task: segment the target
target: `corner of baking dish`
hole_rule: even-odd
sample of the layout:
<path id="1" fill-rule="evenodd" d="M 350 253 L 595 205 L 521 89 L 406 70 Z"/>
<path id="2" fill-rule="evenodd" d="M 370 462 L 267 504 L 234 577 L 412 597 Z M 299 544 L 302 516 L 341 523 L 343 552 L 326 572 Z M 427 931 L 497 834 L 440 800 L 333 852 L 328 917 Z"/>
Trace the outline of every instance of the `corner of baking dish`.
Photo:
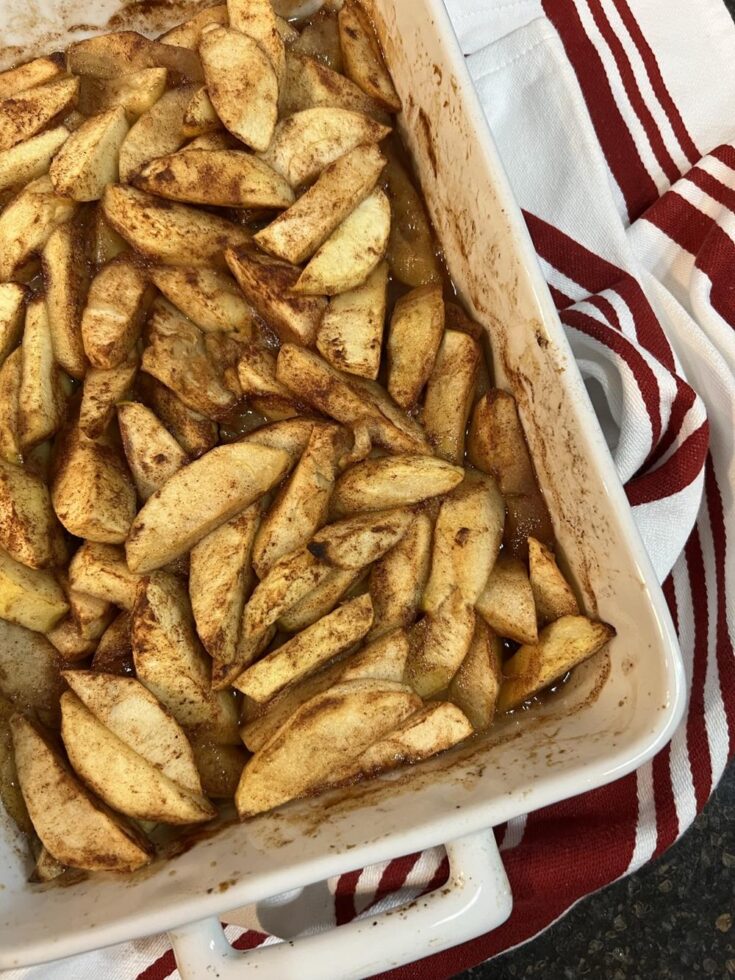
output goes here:
<path id="1" fill-rule="evenodd" d="M 441 0 L 369 0 L 404 108 L 401 126 L 413 155 L 455 285 L 469 310 L 488 329 L 494 352 L 497 381 L 514 392 L 565 558 L 588 610 L 613 623 L 619 633 L 607 651 L 580 667 L 559 693 L 533 710 L 506 717 L 485 737 L 409 772 L 291 806 L 243 825 L 229 825 L 170 861 L 124 880 L 103 874 L 63 889 L 28 885 L 17 842 L 0 822 L 0 859 L 5 870 L 0 881 L 0 969 L 56 958 L 168 929 L 349 870 L 447 841 L 612 781 L 641 765 L 666 743 L 681 719 L 685 700 L 684 672 L 671 620 L 541 273 L 519 210 L 512 195 Z M 7 42 L 30 54 L 69 43 L 72 21 L 89 33 L 108 20 L 110 3 L 75 2 L 73 19 L 67 2 L 10 0 L 0 12 Z M 181 2 L 167 11 L 168 22 L 151 27 L 151 34 L 183 16 Z"/>

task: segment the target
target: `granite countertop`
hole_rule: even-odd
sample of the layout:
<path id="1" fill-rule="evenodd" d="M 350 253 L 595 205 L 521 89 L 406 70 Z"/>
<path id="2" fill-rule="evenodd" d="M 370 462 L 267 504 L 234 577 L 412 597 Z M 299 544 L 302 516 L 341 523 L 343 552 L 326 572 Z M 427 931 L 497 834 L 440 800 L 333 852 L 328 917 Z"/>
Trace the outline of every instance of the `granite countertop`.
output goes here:
<path id="1" fill-rule="evenodd" d="M 631 876 L 580 902 L 568 915 L 535 940 L 518 949 L 460 975 L 465 980 L 512 980 L 529 977 L 542 977 L 546 980 L 576 980 L 583 977 L 598 980 L 691 980 L 700 976 L 728 980 L 735 977 L 735 765 L 731 765 L 715 794 L 688 832 L 661 858 Z"/>

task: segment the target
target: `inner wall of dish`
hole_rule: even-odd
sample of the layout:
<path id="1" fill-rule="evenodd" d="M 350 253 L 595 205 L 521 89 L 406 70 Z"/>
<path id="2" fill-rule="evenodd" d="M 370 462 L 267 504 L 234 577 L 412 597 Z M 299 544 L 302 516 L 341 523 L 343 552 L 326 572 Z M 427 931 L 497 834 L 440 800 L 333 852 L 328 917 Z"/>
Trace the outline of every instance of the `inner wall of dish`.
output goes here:
<path id="1" fill-rule="evenodd" d="M 585 388 L 576 370 L 568 371 L 572 356 L 565 342 L 559 346 L 563 331 L 554 313 L 544 317 L 538 301 L 551 298 L 537 294 L 523 250 L 532 248 L 524 228 L 522 242 L 500 197 L 504 175 L 495 172 L 495 186 L 488 184 L 486 164 L 477 137 L 477 128 L 486 126 L 476 99 L 463 92 L 467 82 L 448 67 L 440 44 L 426 46 L 426 37 L 439 37 L 421 28 L 411 9 L 388 0 L 366 0 L 405 107 L 400 120 L 402 135 L 409 146 L 452 279 L 465 306 L 489 332 L 496 386 L 510 390 L 516 398 L 542 489 L 549 505 L 564 564 L 570 572 L 587 611 L 615 624 L 619 637 L 605 651 L 575 671 L 564 691 L 535 713 L 533 729 L 545 719 L 571 715 L 601 699 L 619 711 L 608 719 L 610 733 L 623 731 L 633 709 L 631 693 L 623 680 L 636 671 L 642 651 L 634 640 L 640 600 L 649 602 L 637 569 L 626 562 L 614 568 L 619 545 L 600 500 L 608 494 L 590 451 L 590 441 L 603 442 Z M 518 719 L 507 718 L 486 736 L 488 746 L 504 741 L 509 730 L 517 730 Z M 432 24 L 445 19 L 441 1 L 429 2 Z M 580 415 L 586 415 L 593 434 L 580 432 Z M 651 690 L 659 686 L 650 677 Z"/>
<path id="2" fill-rule="evenodd" d="M 66 890 L 30 891 L 10 835 L 2 859 L 7 869 L 0 929 L 18 929 L 18 943 L 31 917 L 41 913 L 49 929 L 69 933 L 68 902 L 74 898 L 75 910 L 86 910 L 80 928 L 135 920 L 144 903 L 168 908 L 170 921 L 135 926 L 139 933 L 174 925 L 174 908 L 196 897 L 198 914 L 250 900 L 320 877 L 444 840 L 457 810 L 481 810 L 485 827 L 578 790 L 587 776 L 600 782 L 600 771 L 645 745 L 659 728 L 668 690 L 659 628 L 643 583 L 628 552 L 612 530 L 616 522 L 577 412 L 590 411 L 582 385 L 569 372 L 559 323 L 542 318 L 527 267 L 528 246 L 509 225 L 501 172 L 488 169 L 487 155 L 474 131 L 483 125 L 473 114 L 465 81 L 451 63 L 437 27 L 439 0 L 412 0 L 411 4 L 374 0 L 373 12 L 395 80 L 406 107 L 402 127 L 415 161 L 452 276 L 471 312 L 490 330 L 495 356 L 496 382 L 512 390 L 519 401 L 528 437 L 564 551 L 587 607 L 615 624 L 619 634 L 607 656 L 582 666 L 562 694 L 529 713 L 508 718 L 481 741 L 380 785 L 357 787 L 344 798 L 302 802 L 280 815 L 269 814 L 203 842 L 174 862 L 175 868 L 158 869 L 121 887 L 117 879 L 89 880 Z M 102 27 L 97 6 L 66 8 L 44 0 L 45 11 L 62 11 L 58 24 L 80 23 L 83 14 Z M 35 25 L 34 50 L 64 47 L 72 38 L 49 25 L 45 44 Z M 186 15 L 179 4 L 147 32 L 154 34 Z M 25 8 L 27 3 L 14 0 L 0 14 L 2 19 Z M 238 884 L 238 893 L 223 897 L 223 880 Z"/>

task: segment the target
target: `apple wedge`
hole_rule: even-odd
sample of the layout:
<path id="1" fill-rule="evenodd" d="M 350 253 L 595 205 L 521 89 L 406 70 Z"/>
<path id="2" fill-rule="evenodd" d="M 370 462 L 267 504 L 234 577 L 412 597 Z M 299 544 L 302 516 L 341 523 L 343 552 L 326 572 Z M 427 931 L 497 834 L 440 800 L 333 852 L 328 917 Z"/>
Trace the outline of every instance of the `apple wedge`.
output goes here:
<path id="1" fill-rule="evenodd" d="M 126 254 L 122 254 L 100 269 L 90 285 L 87 302 L 82 314 L 81 331 L 84 350 L 92 365 L 100 369 L 112 369 L 120 366 L 126 361 L 136 344 L 153 295 L 143 270 Z"/>
<path id="2" fill-rule="evenodd" d="M 302 407 L 289 390 L 276 379 L 276 358 L 271 352 L 255 344 L 243 345 L 236 368 L 237 392 L 247 399 L 248 403 L 265 418 L 269 420 L 284 420 L 297 415 Z"/>
<path id="3" fill-rule="evenodd" d="M 198 149 L 210 151 L 227 150 L 237 149 L 241 146 L 238 142 L 235 137 L 225 130 L 220 130 L 216 132 L 204 134 L 196 137 L 187 142 L 184 148 L 187 150 L 196 150 Z"/>
<path id="4" fill-rule="evenodd" d="M 29 303 L 26 312 L 25 328 L 22 345 L 22 364 L 21 381 L 18 396 L 18 433 L 21 446 L 26 449 L 46 439 L 57 431 L 63 422 L 65 402 L 59 371 L 54 359 L 50 327 L 45 300 L 42 296 L 34 299 Z"/>
<path id="5" fill-rule="evenodd" d="M 95 649 L 98 641 L 113 618 L 113 608 L 109 602 L 74 590 L 62 574 L 61 579 L 70 609 L 69 615 L 47 633 L 47 638 L 59 653 L 64 663 L 68 664 L 87 658 Z"/>
<path id="6" fill-rule="evenodd" d="M 476 608 L 488 625 L 500 635 L 520 643 L 535 643 L 538 637 L 536 609 L 533 590 L 524 564 L 518 559 L 501 554 L 494 565 L 486 584 L 476 603 Z"/>
<path id="7" fill-rule="evenodd" d="M 117 415 L 125 456 L 140 498 L 144 502 L 172 476 L 188 462 L 187 454 L 149 408 L 138 402 L 117 402 Z"/>
<path id="8" fill-rule="evenodd" d="M 394 277 L 406 285 L 414 287 L 440 282 L 442 277 L 438 257 L 438 248 L 435 242 L 431 226 L 424 204 L 403 164 L 399 161 L 395 153 L 387 151 L 388 163 L 384 171 L 385 189 L 391 203 L 392 218 L 390 239 L 386 257 Z"/>
<path id="9" fill-rule="evenodd" d="M 128 251 L 128 244 L 110 226 L 105 218 L 101 204 L 95 205 L 92 229 L 92 241 L 91 250 L 93 263 L 98 269 L 110 262 L 123 252 Z"/>
<path id="10" fill-rule="evenodd" d="M 325 579 L 314 589 L 309 592 L 298 602 L 280 616 L 277 624 L 280 630 L 290 633 L 297 633 L 329 614 L 345 596 L 364 576 L 364 570 L 352 570 L 332 569 Z"/>
<path id="11" fill-rule="evenodd" d="M 77 201 L 99 200 L 107 184 L 116 182 L 119 174 L 119 159 L 120 149 L 128 133 L 128 124 L 124 109 L 118 106 L 107 110 L 87 120 L 73 132 L 55 157 L 49 171 L 56 192 Z"/>
<path id="12" fill-rule="evenodd" d="M 114 78 L 97 78 L 90 76 L 81 76 L 78 103 L 79 110 L 88 116 L 117 106 L 124 108 L 128 120 L 133 121 L 149 110 L 164 95 L 168 76 L 167 70 L 161 66 L 126 73 Z"/>
<path id="13" fill-rule="evenodd" d="M 210 98 L 218 115 L 227 129 L 248 146 L 257 151 L 264 151 L 270 146 L 277 120 L 278 106 L 278 81 L 277 74 L 267 54 L 255 39 L 234 29 L 217 26 L 208 30 L 201 38 L 199 50 Z"/>
<path id="14" fill-rule="evenodd" d="M 438 458 L 422 455 L 404 455 L 369 459 L 355 465 L 342 474 L 337 482 L 332 503 L 333 512 L 339 515 L 397 507 L 409 506 L 450 492 L 462 482 L 465 474 L 463 469 Z"/>
<path id="15" fill-rule="evenodd" d="M 267 628 L 275 623 L 278 618 L 324 581 L 330 573 L 330 567 L 315 558 L 308 549 L 304 548 L 283 557 L 274 564 L 256 587 L 246 607 L 241 635 L 242 647 L 253 636 L 263 636 Z"/>
<path id="16" fill-rule="evenodd" d="M 205 351 L 224 387 L 239 400 L 243 394 L 238 375 L 238 366 L 248 345 L 247 339 L 241 337 L 232 331 L 227 332 L 203 332 L 203 342 Z M 224 419 L 220 437 L 220 441 L 230 441 L 241 434 L 241 416 L 236 405 L 233 412 Z M 235 428 L 231 427 L 231 422 L 235 422 Z"/>
<path id="17" fill-rule="evenodd" d="M 56 860 L 36 838 L 36 846 L 32 846 L 35 862 L 33 869 L 27 880 L 33 883 L 42 883 L 56 880 L 65 875 L 70 874 L 66 880 L 70 881 L 71 875 L 75 873 L 82 877 L 83 872 L 79 871 L 74 872 L 70 869 Z"/>
<path id="18" fill-rule="evenodd" d="M 330 498 L 336 479 L 338 461 L 341 454 L 344 434 L 339 426 L 325 427 L 314 427 L 307 445 L 287 484 L 283 488 L 263 519 L 256 537 L 252 557 L 253 568 L 261 579 L 281 557 L 306 546 L 314 534 L 326 521 Z"/>
<path id="19" fill-rule="evenodd" d="M 10 719 L 19 781 L 35 831 L 50 854 L 63 864 L 87 870 L 131 872 L 149 863 L 153 853 L 152 845 L 133 824 L 129 824 L 92 797 L 31 723 L 19 714 Z"/>
<path id="20" fill-rule="evenodd" d="M 102 199 L 105 217 L 113 228 L 135 249 L 151 260 L 169 265 L 205 266 L 218 263 L 225 248 L 242 244 L 249 240 L 249 234 L 242 228 L 220 217 L 180 204 L 163 201 L 131 187 L 114 185 L 108 186 Z"/>
<path id="21" fill-rule="evenodd" d="M 0 618 L 0 694 L 30 718 L 38 718 L 47 728 L 58 728 L 60 715 L 58 703 L 63 687 L 58 654 L 44 635 Z"/>
<path id="22" fill-rule="evenodd" d="M 498 695 L 502 681 L 502 645 L 498 636 L 478 616 L 475 623 L 475 632 L 468 652 L 449 686 L 449 698 L 462 709 L 476 731 L 482 731 L 491 726 L 494 717 Z"/>
<path id="23" fill-rule="evenodd" d="M 60 621 L 69 608 L 63 590 L 52 573 L 48 571 L 29 568 L 13 559 L 7 552 L 0 550 L 0 617 L 25 628 L 43 633 L 48 632 Z"/>
<path id="24" fill-rule="evenodd" d="M 65 590 L 70 608 L 70 616 L 76 625 L 82 637 L 97 641 L 103 634 L 111 622 L 114 614 L 112 604 L 105 600 L 75 590 L 66 581 Z"/>
<path id="25" fill-rule="evenodd" d="M 267 56 L 276 74 L 279 84 L 284 77 L 285 69 L 285 48 L 283 39 L 279 31 L 275 12 L 270 0 L 228 0 L 228 10 L 230 26 L 235 30 L 247 35 L 258 43 Z"/>
<path id="26" fill-rule="evenodd" d="M 353 759 L 421 706 L 420 700 L 402 685 L 384 681 L 358 680 L 337 685 L 302 705 L 274 736 L 253 757 L 245 768 L 236 795 L 236 806 L 242 819 L 277 807 L 290 800 L 318 791 L 328 783 L 334 769 Z"/>
<path id="27" fill-rule="evenodd" d="M 471 736 L 474 730 L 472 724 L 459 706 L 446 701 L 441 701 L 425 706 L 407 719 L 397 728 L 370 746 L 356 759 L 341 770 L 337 770 L 337 781 L 349 781 L 357 776 L 370 777 L 404 765 L 414 765 L 449 749 Z"/>
<path id="28" fill-rule="evenodd" d="M 32 874 L 28 877 L 29 882 L 38 883 L 53 881 L 68 873 L 71 870 L 54 858 L 39 841 L 40 850 L 36 858 L 34 868 Z"/>
<path id="29" fill-rule="evenodd" d="M 354 378 L 335 368 L 318 355 L 293 345 L 283 345 L 279 354 L 277 364 L 277 377 L 304 402 L 317 410 L 358 431 L 363 432 L 366 445 L 374 438 L 376 442 L 392 444 L 394 435 L 400 437 L 400 432 L 394 432 L 393 428 L 377 406 L 355 387 Z"/>
<path id="30" fill-rule="evenodd" d="M 46 633 L 46 637 L 58 653 L 63 664 L 68 665 L 87 659 L 95 650 L 96 642 L 83 636 L 77 625 L 69 615 Z"/>
<path id="31" fill-rule="evenodd" d="M 405 409 L 411 409 L 416 405 L 423 389 L 431 375 L 444 334 L 445 312 L 441 284 L 431 284 L 418 287 L 403 296 L 396 302 L 392 316 L 388 338 L 388 391 L 398 404 Z"/>
<path id="32" fill-rule="evenodd" d="M 374 562 L 399 542 L 409 527 L 413 514 L 410 509 L 398 509 L 377 511 L 348 518 L 329 525 L 316 534 L 309 545 L 309 551 L 319 559 L 337 568 L 357 570 Z"/>
<path id="33" fill-rule="evenodd" d="M 243 441 L 282 450 L 290 454 L 292 465 L 296 464 L 306 448 L 314 428 L 328 426 L 333 423 L 301 416 L 290 419 L 275 422 L 255 429 L 243 436 Z"/>
<path id="34" fill-rule="evenodd" d="M 165 300 L 157 297 L 152 306 L 146 330 L 147 340 L 141 364 L 142 369 L 173 390 L 182 402 L 189 408 L 211 418 L 219 418 L 227 414 L 235 405 L 236 398 L 223 384 L 205 349 L 203 333 Z"/>
<path id="35" fill-rule="evenodd" d="M 495 388 L 484 395 L 475 405 L 468 436 L 467 449 L 469 461 L 479 469 L 494 476 L 503 494 L 520 494 L 531 493 L 536 490 L 536 479 L 513 396 L 507 392 Z"/>
<path id="36" fill-rule="evenodd" d="M 123 611 L 118 614 L 99 639 L 91 664 L 91 669 L 108 675 L 131 676 L 134 672 L 134 667 L 130 634 L 130 613 Z"/>
<path id="37" fill-rule="evenodd" d="M 379 373 L 387 296 L 388 270 L 386 262 L 381 262 L 360 286 L 333 297 L 319 327 L 316 342 L 317 349 L 328 362 L 338 369 L 375 380 Z"/>
<path id="38" fill-rule="evenodd" d="M 202 788 L 192 749 L 183 730 L 173 717 L 165 710 L 143 684 L 131 677 L 123 677 L 83 670 L 63 671 L 64 679 L 76 696 L 101 724 L 130 748 L 175 783 L 193 793 L 201 794 Z"/>
<path id="39" fill-rule="evenodd" d="M 114 79 L 128 72 L 161 67 L 195 81 L 202 81 L 202 67 L 196 53 L 187 49 L 149 39 L 134 31 L 121 31 L 92 37 L 71 44 L 67 50 L 67 64 L 69 71 L 76 75 L 90 75 L 97 78 Z"/>
<path id="40" fill-rule="evenodd" d="M 137 362 L 132 360 L 116 368 L 106 370 L 95 368 L 90 369 L 85 378 L 79 417 L 79 427 L 82 433 L 92 439 L 96 439 L 105 433 L 113 416 L 117 403 L 125 397 L 133 382 L 137 372 Z"/>
<path id="41" fill-rule="evenodd" d="M 0 694 L 0 803 L 5 809 L 6 815 L 10 817 L 23 834 L 33 837 L 34 829 L 20 788 L 14 755 L 12 736 L 10 726 L 10 720 L 17 711 L 13 704 Z"/>
<path id="42" fill-rule="evenodd" d="M 284 343 L 295 343 L 309 346 L 313 344 L 318 327 L 327 305 L 326 298 L 294 294 L 291 291 L 300 277 L 300 269 L 277 259 L 252 252 L 245 248 L 229 248 L 225 254 L 225 258 L 247 301 L 276 333 Z"/>
<path id="43" fill-rule="evenodd" d="M 286 51 L 286 72 L 280 94 L 280 111 L 283 118 L 299 111 L 317 107 L 330 107 L 346 109 L 364 114 L 383 122 L 384 116 L 383 107 L 349 79 L 328 67 L 315 58 L 291 48 Z"/>
<path id="44" fill-rule="evenodd" d="M 75 554 L 69 566 L 69 577 L 72 588 L 110 602 L 126 610 L 131 610 L 134 604 L 137 588 L 141 577 L 128 569 L 123 550 L 115 546 L 90 542 L 84 542 Z"/>
<path id="45" fill-rule="evenodd" d="M 22 191 L 7 204 L 0 215 L 0 280 L 7 281 L 22 277 L 24 268 L 33 255 L 42 250 L 55 228 L 72 218 L 77 207 L 76 203 L 56 194 L 49 176 L 45 175 L 28 184 Z"/>
<path id="46" fill-rule="evenodd" d="M 361 5 L 353 0 L 348 0 L 338 13 L 339 35 L 345 74 L 367 94 L 391 112 L 400 112 L 402 105 L 382 56 L 378 42 L 369 19 Z"/>
<path id="47" fill-rule="evenodd" d="M 215 689 L 226 687 L 263 651 L 273 636 L 275 623 L 279 617 L 320 584 L 329 574 L 329 566 L 316 560 L 308 550 L 304 549 L 287 556 L 276 563 L 256 587 L 245 607 L 237 646 L 232 659 L 228 662 L 221 657 L 215 660 L 212 675 L 212 684 Z"/>
<path id="48" fill-rule="evenodd" d="M 208 798 L 233 800 L 240 777 L 248 757 L 242 746 L 230 745 L 218 745 L 206 737 L 192 739 L 192 747 L 204 792 Z"/>
<path id="49" fill-rule="evenodd" d="M 478 343 L 470 335 L 454 330 L 447 330 L 444 334 L 426 388 L 422 419 L 429 438 L 439 454 L 451 462 L 460 463 L 464 457 L 465 433 L 475 391 L 475 384 L 482 354 Z"/>
<path id="50" fill-rule="evenodd" d="M 298 265 L 313 254 L 373 189 L 385 164 L 385 158 L 375 143 L 357 146 L 326 167 L 317 180 L 291 207 L 255 236 L 255 241 L 269 253 Z"/>
<path id="51" fill-rule="evenodd" d="M 248 337 L 252 331 L 253 313 L 234 280 L 225 273 L 205 268 L 180 268 L 161 266 L 151 270 L 150 276 L 153 283 L 166 298 L 203 331 L 232 331 L 243 337 Z"/>
<path id="52" fill-rule="evenodd" d="M 398 543 L 373 565 L 370 575 L 370 592 L 373 598 L 374 612 L 374 623 L 369 638 L 374 639 L 399 627 L 408 628 L 416 618 L 429 574 L 430 567 L 433 524 L 431 517 L 425 513 L 417 513 L 413 517 L 407 531 Z"/>
<path id="53" fill-rule="evenodd" d="M 19 466 L 0 460 L 0 545 L 12 558 L 31 568 L 43 568 L 55 564 L 58 539 L 61 534 L 61 529 L 52 508 L 48 489 L 41 479 Z"/>
<path id="54" fill-rule="evenodd" d="M 6 358 L 0 369 L 0 457 L 10 463 L 22 463 L 22 458 L 19 431 L 19 396 L 22 378 L 22 348 L 18 348 Z"/>
<path id="55" fill-rule="evenodd" d="M 580 611 L 574 592 L 559 568 L 552 552 L 533 537 L 528 537 L 529 561 L 529 576 L 537 616 L 540 624 L 544 625 L 563 616 L 577 616 Z"/>
<path id="56" fill-rule="evenodd" d="M 606 623 L 593 621 L 581 615 L 565 615 L 546 626 L 540 633 L 537 644 L 521 646 L 503 666 L 503 681 L 498 699 L 497 710 L 503 712 L 516 708 L 536 695 L 604 647 L 615 636 L 616 630 Z"/>
<path id="57" fill-rule="evenodd" d="M 62 125 L 41 133 L 7 150 L 0 152 L 0 192 L 15 187 L 22 186 L 47 173 L 54 157 L 69 136 L 69 129 Z"/>
<path id="58" fill-rule="evenodd" d="M 475 631 L 476 617 L 471 605 L 466 602 L 459 589 L 455 589 L 444 601 L 434 613 L 430 613 L 417 625 L 406 667 L 406 681 L 423 698 L 430 698 L 447 688 L 469 651 Z"/>
<path id="59" fill-rule="evenodd" d="M 402 683 L 409 650 L 409 643 L 406 633 L 400 629 L 395 631 L 365 646 L 356 652 L 342 657 L 296 684 L 287 688 L 276 698 L 265 706 L 257 705 L 259 713 L 245 724 L 241 731 L 242 739 L 249 750 L 255 752 L 268 742 L 301 705 L 336 684 L 363 679 Z"/>
<path id="60" fill-rule="evenodd" d="M 79 381 L 83 378 L 87 367 L 81 332 L 81 319 L 87 296 L 89 284 L 88 260 L 86 242 L 87 228 L 67 221 L 53 231 L 45 245 L 42 255 L 42 265 L 46 294 L 46 306 L 55 360 L 67 374 Z"/>
<path id="61" fill-rule="evenodd" d="M 347 426 L 364 424 L 374 442 L 394 452 L 421 452 L 429 449 L 422 431 L 413 421 L 400 412 L 378 385 L 372 386 L 372 382 L 342 373 L 316 354 L 288 342 L 282 346 L 278 356 L 276 377 L 302 401 Z"/>
<path id="62" fill-rule="evenodd" d="M 305 267 L 293 289 L 297 292 L 309 295 L 335 295 L 346 292 L 363 284 L 382 259 L 386 251 L 390 230 L 391 213 L 389 201 L 383 190 L 378 188 L 370 193 L 339 226 L 317 251 Z"/>
<path id="63" fill-rule="evenodd" d="M 133 183 L 139 188 L 167 199 L 204 205 L 240 208 L 287 208 L 294 200 L 293 192 L 284 178 L 256 156 L 237 150 L 184 150 L 160 157 L 143 166 L 133 178 Z"/>
<path id="64" fill-rule="evenodd" d="M 211 532 L 192 549 L 190 559 L 189 592 L 198 634 L 206 650 L 213 659 L 228 662 L 234 658 L 245 601 L 253 585 L 251 562 L 253 545 L 261 517 L 262 505 L 256 502 Z"/>
<path id="65" fill-rule="evenodd" d="M 103 724 L 97 718 L 74 693 L 70 691 L 62 694 L 62 737 L 71 765 L 86 785 L 115 810 L 135 819 L 174 824 L 187 824 L 204 822 L 216 815 L 215 809 L 202 795 L 182 787 L 149 762 Z"/>
<path id="66" fill-rule="evenodd" d="M 297 42 L 300 37 L 300 31 L 287 19 L 294 16 L 293 11 L 289 9 L 289 2 L 276 2 L 273 9 L 276 13 L 276 26 L 279 33 L 286 44 L 292 45 Z"/>
<path id="67" fill-rule="evenodd" d="M 54 447 L 53 440 L 47 440 L 35 446 L 27 452 L 24 462 L 25 469 L 30 473 L 40 478 L 47 486 L 51 478 L 52 462 L 52 454 Z M 65 551 L 61 547 L 60 554 L 55 560 L 58 564 L 65 564 Z M 56 546 L 53 547 L 54 554 L 56 554 Z"/>
<path id="68" fill-rule="evenodd" d="M 261 157 L 274 169 L 282 174 L 293 188 L 314 180 L 329 165 L 361 144 L 377 144 L 390 133 L 390 128 L 362 114 L 350 110 L 331 107 L 317 107 L 300 111 L 278 123 L 270 145 Z"/>
<path id="69" fill-rule="evenodd" d="M 131 634 L 136 676 L 169 711 L 182 726 L 206 731 L 217 743 L 238 744 L 237 705 L 229 691 L 212 691 L 210 681 L 210 664 L 196 633 L 186 586 L 177 577 L 165 572 L 154 572 L 141 583 L 131 617 Z"/>
<path id="70" fill-rule="evenodd" d="M 211 24 L 226 26 L 230 23 L 226 4 L 221 4 L 212 7 L 208 7 L 200 11 L 190 18 L 170 29 L 159 38 L 161 42 L 193 50 L 197 50 L 204 28 Z"/>
<path id="71" fill-rule="evenodd" d="M 67 434 L 59 454 L 58 466 L 51 488 L 51 498 L 58 518 L 70 533 L 93 542 L 113 544 L 125 541 L 136 513 L 136 493 L 129 473 L 117 450 L 111 445 L 90 439 L 76 428 Z"/>
<path id="72" fill-rule="evenodd" d="M 276 696 L 286 687 L 300 680 L 365 637 L 369 630 L 373 620 L 372 602 L 369 595 L 363 595 L 344 604 L 251 666 L 236 679 L 234 686 L 250 698 L 260 703 L 268 702 Z"/>
<path id="73" fill-rule="evenodd" d="M 282 451 L 244 442 L 219 446 L 174 474 L 144 505 L 134 521 L 126 545 L 127 560 L 132 571 L 144 573 L 159 568 L 185 553 L 210 532 L 252 503 L 280 481 L 290 467 L 290 456 Z"/>
<path id="74" fill-rule="evenodd" d="M 442 502 L 435 526 L 431 573 L 424 595 L 423 604 L 425 610 L 435 612 L 456 588 L 469 605 L 474 605 L 482 592 L 499 553 L 505 517 L 505 504 L 491 476 L 465 480 Z"/>
<path id="75" fill-rule="evenodd" d="M 185 142 L 187 137 L 183 130 L 185 113 L 192 97 L 198 89 L 194 86 L 186 85 L 171 90 L 162 95 L 132 126 L 120 149 L 119 160 L 119 173 L 121 182 L 130 182 L 143 166 L 158 157 L 176 152 Z"/>
<path id="76" fill-rule="evenodd" d="M 8 69 L 0 73 L 0 100 L 11 98 L 20 93 L 55 80 L 65 73 L 65 59 L 62 53 L 58 52 L 51 55 L 37 58 L 17 67 Z"/>
<path id="77" fill-rule="evenodd" d="M 352 439 L 352 446 L 344 453 L 339 462 L 340 471 L 343 472 L 351 466 L 363 461 L 372 455 L 376 456 L 380 455 L 379 451 L 374 451 L 369 426 L 364 421 L 357 421 L 350 428 Z"/>
<path id="78" fill-rule="evenodd" d="M 172 391 L 148 375 L 139 375 L 138 386 L 143 397 L 183 449 L 193 459 L 198 458 L 216 446 L 218 439 L 218 429 L 216 423 L 202 415 L 186 407 Z"/>
<path id="79" fill-rule="evenodd" d="M 238 366 L 248 345 L 247 340 L 231 331 L 229 332 L 206 332 L 203 336 L 204 348 L 224 386 L 239 400 L 243 394 L 238 375 Z M 221 441 L 231 441 L 233 436 L 239 436 L 242 425 L 242 416 L 236 407 L 224 421 L 220 436 Z M 235 427 L 230 427 L 234 421 Z"/>
<path id="80" fill-rule="evenodd" d="M 433 455 L 430 443 L 424 431 L 418 422 L 395 403 L 382 385 L 369 379 L 353 376 L 353 385 L 364 400 L 372 404 L 388 424 L 380 426 L 372 437 L 376 443 L 382 445 L 392 453 L 410 452 Z"/>
<path id="81" fill-rule="evenodd" d="M 352 441 L 352 445 L 343 455 L 340 459 L 339 464 L 340 471 L 343 472 L 351 466 L 361 462 L 368 458 L 373 452 L 372 438 L 368 426 L 363 422 L 357 422 L 351 426 Z"/>
<path id="82" fill-rule="evenodd" d="M 17 283 L 1 283 L 0 288 L 0 366 L 16 347 L 21 339 L 24 327 L 27 291 L 25 287 Z"/>
<path id="83" fill-rule="evenodd" d="M 188 139 L 216 132 L 222 132 L 222 123 L 213 106 L 206 87 L 201 87 L 193 94 L 186 107 L 182 122 L 182 134 Z"/>
<path id="84" fill-rule="evenodd" d="M 79 87 L 79 80 L 75 78 L 59 78 L 48 83 L 13 93 L 0 101 L 0 151 L 8 150 L 44 130 L 54 119 L 72 108 L 76 103 Z"/>
<path id="85" fill-rule="evenodd" d="M 366 644 L 356 651 L 347 650 L 346 655 L 336 658 L 336 662 L 328 665 L 316 676 L 321 677 L 335 671 L 334 678 L 342 682 L 364 679 L 372 679 L 399 683 L 403 682 L 409 650 L 409 640 L 404 630 L 395 630 L 390 633 Z M 284 701 L 307 685 L 314 678 L 308 678 L 305 682 L 283 691 L 282 697 Z M 269 704 L 267 709 L 269 713 L 274 705 Z M 281 704 L 281 699 L 274 703 Z"/>

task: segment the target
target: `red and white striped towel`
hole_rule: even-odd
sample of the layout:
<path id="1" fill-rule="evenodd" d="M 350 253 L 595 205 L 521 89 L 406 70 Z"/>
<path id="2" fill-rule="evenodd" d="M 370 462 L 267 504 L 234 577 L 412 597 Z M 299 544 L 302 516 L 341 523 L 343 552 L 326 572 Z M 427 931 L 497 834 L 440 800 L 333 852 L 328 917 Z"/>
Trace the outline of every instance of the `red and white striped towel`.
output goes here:
<path id="1" fill-rule="evenodd" d="M 596 405 L 639 526 L 662 582 L 679 632 L 690 687 L 689 713 L 670 745 L 651 762 L 624 780 L 497 828 L 514 897 L 514 911 L 506 925 L 473 942 L 392 972 L 391 978 L 444 978 L 531 938 L 567 911 L 578 899 L 631 872 L 672 845 L 701 810 L 735 750 L 735 566 L 735 117 L 735 28 L 719 0 L 448 0 L 451 14 L 555 300 Z M 445 855 L 437 849 L 333 880 L 318 928 L 329 928 L 369 909 L 378 910 L 439 886 L 448 875 Z M 8 980 L 81 980 L 105 976 L 111 980 L 158 980 L 179 975 L 165 937 L 156 937 L 52 965 L 8 974 Z M 227 929 L 236 946 L 244 949 L 268 940 L 261 930 Z"/>

